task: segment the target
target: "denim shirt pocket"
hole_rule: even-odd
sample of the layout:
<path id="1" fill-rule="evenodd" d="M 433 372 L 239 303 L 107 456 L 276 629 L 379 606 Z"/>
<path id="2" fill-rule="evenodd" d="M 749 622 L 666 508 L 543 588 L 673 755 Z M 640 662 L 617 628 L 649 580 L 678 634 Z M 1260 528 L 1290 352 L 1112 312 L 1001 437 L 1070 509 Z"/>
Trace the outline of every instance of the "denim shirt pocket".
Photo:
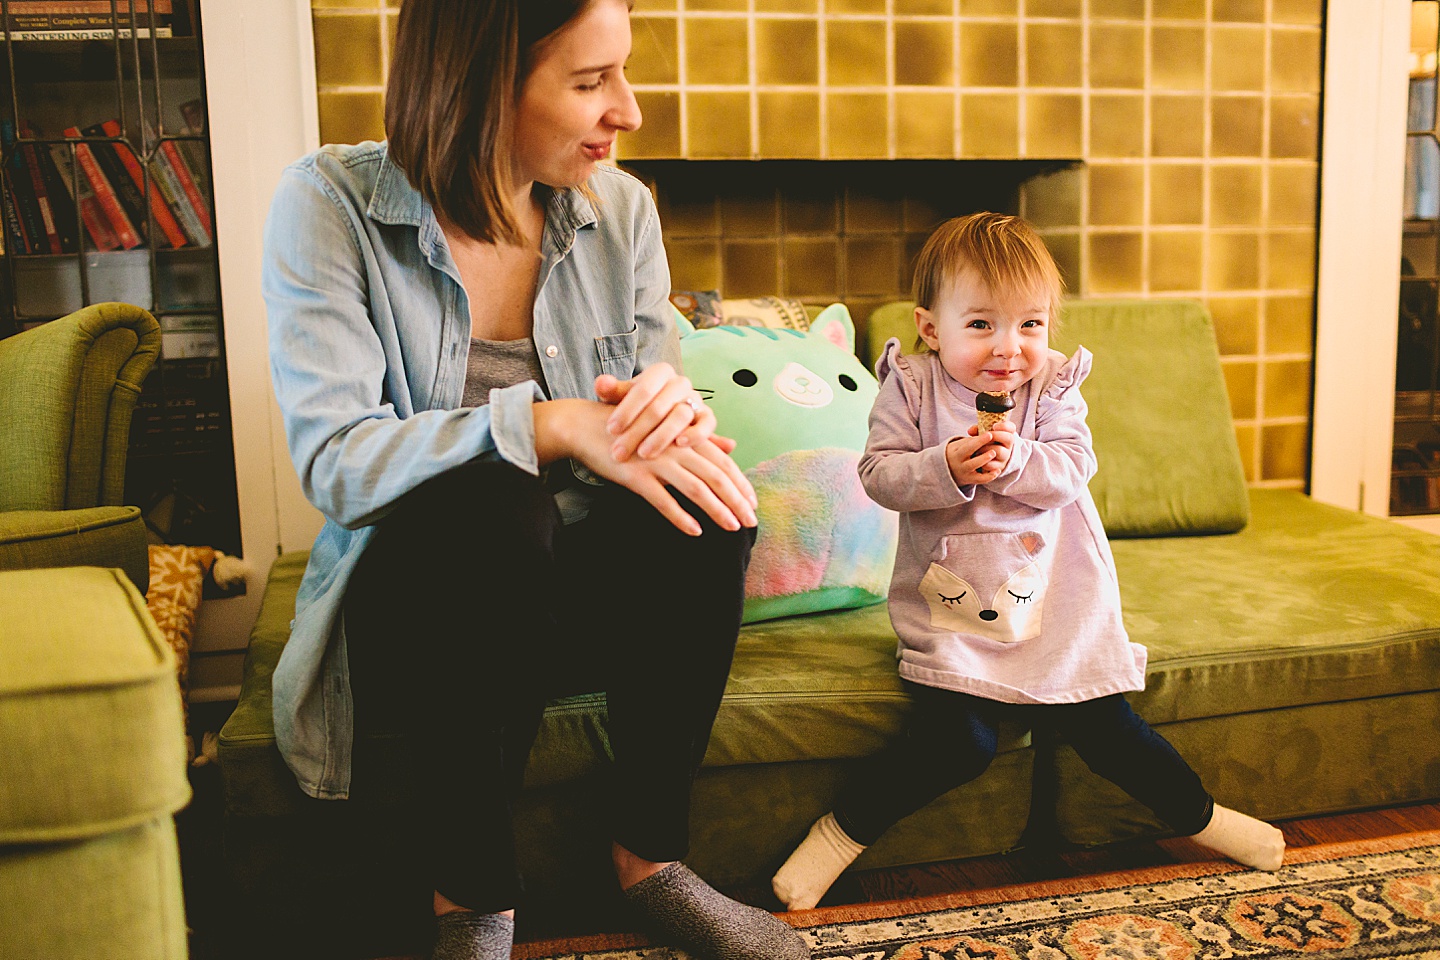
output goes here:
<path id="1" fill-rule="evenodd" d="M 594 340 L 597 359 L 602 373 L 608 373 L 624 381 L 631 378 L 636 374 L 635 365 L 639 334 L 637 326 L 628 331 L 598 337 Z"/>

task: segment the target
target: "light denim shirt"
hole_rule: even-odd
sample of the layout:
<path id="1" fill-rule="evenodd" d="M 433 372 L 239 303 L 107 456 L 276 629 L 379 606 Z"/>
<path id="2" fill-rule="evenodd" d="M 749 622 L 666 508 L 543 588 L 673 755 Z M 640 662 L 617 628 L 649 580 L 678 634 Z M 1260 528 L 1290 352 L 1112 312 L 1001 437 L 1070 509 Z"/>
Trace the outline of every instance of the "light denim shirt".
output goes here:
<path id="1" fill-rule="evenodd" d="M 531 403 L 546 398 L 534 380 L 492 392 L 487 407 L 460 408 L 471 333 L 469 298 L 432 208 L 389 160 L 384 143 L 324 147 L 287 168 L 275 193 L 265 231 L 262 285 L 267 306 L 272 374 L 290 450 L 305 495 L 326 516 L 299 589 L 292 632 L 272 679 L 277 744 L 305 793 L 322 798 L 345 798 L 350 790 L 353 718 L 341 609 L 347 583 L 375 528 L 401 497 L 428 479 L 478 457 L 501 458 L 533 474 L 538 472 Z M 593 379 L 603 371 L 625 380 L 659 360 L 679 368 L 679 344 L 668 299 L 669 276 L 655 207 L 647 188 L 626 173 L 602 165 L 589 180 L 599 210 L 576 190 L 555 191 L 548 199 L 532 332 L 549 390 L 554 398 L 594 398 Z M 576 475 L 590 484 L 601 481 L 576 465 Z"/>

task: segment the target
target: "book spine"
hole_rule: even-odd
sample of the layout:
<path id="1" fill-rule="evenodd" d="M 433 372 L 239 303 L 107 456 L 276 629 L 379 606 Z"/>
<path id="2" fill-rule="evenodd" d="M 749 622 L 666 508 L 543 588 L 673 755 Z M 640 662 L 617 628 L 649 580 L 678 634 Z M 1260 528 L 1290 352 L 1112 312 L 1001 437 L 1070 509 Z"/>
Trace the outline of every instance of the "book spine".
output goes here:
<path id="1" fill-rule="evenodd" d="M 175 23 L 172 4 L 167 0 L 157 0 L 152 15 L 149 4 L 140 1 L 132 18 L 128 0 L 123 0 L 113 9 L 108 1 L 78 0 L 69 3 L 57 2 L 42 2 L 28 3 L 23 0 L 12 0 L 8 4 L 9 14 L 7 29 L 17 40 L 74 39 L 109 39 L 119 27 L 122 37 L 129 38 L 133 28 L 138 27 L 141 38 L 148 38 L 152 28 L 158 38 L 173 36 Z"/>
<path id="2" fill-rule="evenodd" d="M 157 153 L 150 161 L 152 187 L 159 190 L 175 217 L 187 242 L 193 245 L 199 243 L 196 239 L 200 230 L 200 224 L 189 208 L 189 202 L 178 180 L 169 169 L 161 156 Z"/>
<path id="3" fill-rule="evenodd" d="M 68 146 L 61 144 L 52 146 L 52 156 L 67 190 L 78 190 L 74 199 L 79 209 L 80 216 L 97 251 L 107 252 L 119 249 L 121 245 L 95 195 L 86 176 L 81 176 L 77 179 Z"/>
<path id="4" fill-rule="evenodd" d="M 77 162 L 88 180 L 99 204 L 110 223 L 123 249 L 131 249 L 140 245 L 143 241 L 130 220 L 116 193 L 107 180 L 89 144 L 81 142 L 75 145 Z M 78 129 L 71 127 L 64 131 L 65 136 L 79 139 L 81 135 Z"/>
<path id="5" fill-rule="evenodd" d="M 199 246 L 208 246 L 211 242 L 213 228 L 208 207 L 183 156 L 173 141 L 161 140 L 159 155 L 173 173 L 184 195 L 189 202 L 181 210 L 189 212 L 182 218 L 188 230 L 193 226 L 189 214 L 193 214 L 193 225 L 195 229 L 194 242 Z"/>
<path id="6" fill-rule="evenodd" d="M 154 219 L 172 247 L 179 248 L 186 245 L 186 236 L 167 204 L 167 199 L 152 180 L 148 193 L 150 209 Z M 132 149 L 124 142 L 116 142 L 112 145 L 128 177 L 142 197 L 146 193 L 145 173 Z M 108 136 L 119 137 L 122 131 L 117 120 L 109 120 L 101 124 L 102 132 Z"/>
<path id="7" fill-rule="evenodd" d="M 131 222 L 143 238 L 149 237 L 148 218 L 144 197 L 131 180 L 119 156 L 121 144 L 97 139 L 90 143 L 91 150 Z M 82 135 L 89 138 L 103 138 L 109 136 L 100 123 L 81 128 Z"/>
<path id="8" fill-rule="evenodd" d="M 42 235 L 36 235 L 37 247 L 43 247 L 34 252 L 57 254 L 65 252 L 62 247 L 50 198 L 43 177 L 38 158 L 33 144 L 19 144 L 19 152 L 23 160 L 39 213 Z M 43 236 L 43 243 L 38 242 Z"/>
<path id="9" fill-rule="evenodd" d="M 14 41 L 63 41 L 86 40 L 115 40 L 116 31 L 108 29 L 13 29 L 10 34 Z M 172 29 L 163 27 L 155 29 L 155 36 L 159 39 L 168 39 L 174 36 Z M 132 30 L 123 27 L 119 32 L 119 40 L 132 40 Z M 148 40 L 152 36 L 149 28 L 140 28 L 137 39 Z"/>
<path id="10" fill-rule="evenodd" d="M 108 17 L 112 9 L 111 0 L 8 0 L 7 6 L 13 15 L 28 14 L 61 14 L 102 13 Z M 167 14 L 173 11 L 173 0 L 155 0 L 153 5 L 157 14 Z M 141 15 L 148 14 L 151 6 L 150 0 L 134 0 L 136 9 Z M 122 17 L 128 17 L 131 0 L 119 0 L 116 5 Z"/>
<path id="11" fill-rule="evenodd" d="M 34 148 L 50 202 L 63 253 L 74 253 L 80 248 L 79 228 L 77 224 L 77 208 L 69 185 L 64 180 L 55 161 L 52 148 L 38 143 Z"/>
<path id="12" fill-rule="evenodd" d="M 0 170 L 0 182 L 3 182 L 3 188 L 9 197 L 9 202 L 5 205 L 6 219 L 10 232 L 11 247 L 15 253 L 22 254 L 31 252 L 23 215 L 9 170 Z"/>

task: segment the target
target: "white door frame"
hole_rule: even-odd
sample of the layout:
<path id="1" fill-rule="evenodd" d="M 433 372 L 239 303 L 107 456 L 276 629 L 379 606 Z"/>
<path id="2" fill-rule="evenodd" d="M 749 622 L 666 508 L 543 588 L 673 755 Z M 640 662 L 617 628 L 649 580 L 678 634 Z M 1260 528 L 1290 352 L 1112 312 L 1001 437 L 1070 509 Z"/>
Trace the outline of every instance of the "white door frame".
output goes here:
<path id="1" fill-rule="evenodd" d="M 1410 0 L 1328 0 L 1326 26 L 1315 374 L 1310 494 L 1318 500 L 1380 516 L 1388 516 L 1401 241 L 1410 18 Z"/>
<path id="2" fill-rule="evenodd" d="M 310 3 L 306 0 L 201 0 L 217 241 L 243 552 L 250 569 L 244 597 L 202 602 L 197 628 L 191 699 L 229 699 L 238 692 L 239 652 L 245 649 L 272 561 L 281 551 L 308 548 L 320 526 L 319 514 L 304 499 L 287 453 L 269 374 L 265 309 L 260 290 L 262 226 L 280 173 L 288 163 L 318 146 L 318 115 Z M 237 650 L 229 657 L 214 655 Z"/>

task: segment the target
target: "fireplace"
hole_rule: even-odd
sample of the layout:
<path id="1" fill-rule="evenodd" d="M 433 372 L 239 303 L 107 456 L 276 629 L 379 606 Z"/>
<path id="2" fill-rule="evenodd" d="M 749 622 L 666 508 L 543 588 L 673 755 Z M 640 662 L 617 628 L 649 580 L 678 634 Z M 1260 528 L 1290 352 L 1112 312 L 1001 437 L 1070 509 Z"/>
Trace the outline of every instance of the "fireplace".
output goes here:
<path id="1" fill-rule="evenodd" d="M 1078 186 L 1078 177 L 1061 175 L 1075 165 L 1062 161 L 806 161 L 802 160 L 728 161 L 651 160 L 626 162 L 625 167 L 652 186 L 659 206 L 675 290 L 715 290 L 727 298 L 779 295 L 815 304 L 845 302 L 861 330 L 870 311 L 883 302 L 909 298 L 913 260 L 930 231 L 944 219 L 981 210 L 1022 213 L 1039 224 L 1074 223 L 1078 197 L 1056 188 L 1056 178 Z M 1078 278 L 1078 235 L 1073 231 L 1045 231 L 1069 286 Z"/>

